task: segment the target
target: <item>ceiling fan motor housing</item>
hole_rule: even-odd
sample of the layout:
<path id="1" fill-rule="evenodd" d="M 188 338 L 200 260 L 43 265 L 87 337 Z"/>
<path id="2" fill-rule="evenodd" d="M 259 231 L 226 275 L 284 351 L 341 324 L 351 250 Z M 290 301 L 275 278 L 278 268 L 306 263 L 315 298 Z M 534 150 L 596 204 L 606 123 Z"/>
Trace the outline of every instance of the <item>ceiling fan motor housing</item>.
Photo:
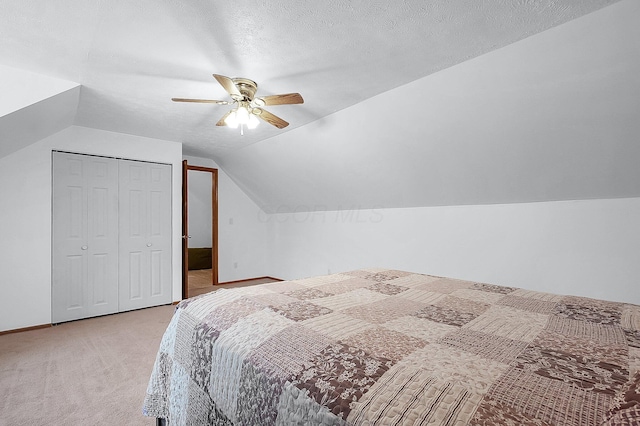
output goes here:
<path id="1" fill-rule="evenodd" d="M 248 101 L 252 101 L 254 97 L 258 87 L 257 83 L 252 80 L 244 78 L 233 78 L 232 80 L 238 89 L 242 96 L 242 98 L 234 99 L 241 102 L 241 100 Z"/>

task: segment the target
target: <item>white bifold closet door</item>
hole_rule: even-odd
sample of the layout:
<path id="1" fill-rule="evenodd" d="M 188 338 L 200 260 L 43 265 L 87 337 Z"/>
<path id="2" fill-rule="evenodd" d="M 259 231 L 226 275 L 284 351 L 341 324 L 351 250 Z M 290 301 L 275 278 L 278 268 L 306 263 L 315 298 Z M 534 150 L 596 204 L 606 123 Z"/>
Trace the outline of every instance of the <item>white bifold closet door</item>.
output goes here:
<path id="1" fill-rule="evenodd" d="M 118 312 L 118 237 L 119 233 L 118 214 L 118 163 L 115 159 L 54 152 L 53 159 L 53 223 L 52 319 L 54 323 Z"/>
<path id="2" fill-rule="evenodd" d="M 167 165 L 67 153 L 53 152 L 53 243 L 52 322 L 56 323 L 158 305 L 171 303 L 171 166 Z"/>
<path id="3" fill-rule="evenodd" d="M 120 160 L 119 167 L 120 182 L 119 199 L 120 234 L 119 251 L 120 264 L 119 285 L 119 310 L 123 311 L 171 303 L 171 169 L 169 165 Z"/>

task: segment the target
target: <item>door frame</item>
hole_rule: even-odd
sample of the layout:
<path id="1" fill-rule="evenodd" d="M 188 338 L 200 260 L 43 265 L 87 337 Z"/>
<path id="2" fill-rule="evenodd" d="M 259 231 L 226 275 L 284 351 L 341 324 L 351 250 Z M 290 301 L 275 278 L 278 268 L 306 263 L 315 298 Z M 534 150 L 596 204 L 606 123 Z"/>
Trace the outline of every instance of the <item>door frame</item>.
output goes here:
<path id="1" fill-rule="evenodd" d="M 212 285 L 218 285 L 218 188 L 218 169 L 199 166 L 189 165 L 185 159 L 182 163 L 182 246 L 182 299 L 188 298 L 188 215 L 188 170 L 207 172 L 211 172 L 212 182 L 212 247 Z"/>

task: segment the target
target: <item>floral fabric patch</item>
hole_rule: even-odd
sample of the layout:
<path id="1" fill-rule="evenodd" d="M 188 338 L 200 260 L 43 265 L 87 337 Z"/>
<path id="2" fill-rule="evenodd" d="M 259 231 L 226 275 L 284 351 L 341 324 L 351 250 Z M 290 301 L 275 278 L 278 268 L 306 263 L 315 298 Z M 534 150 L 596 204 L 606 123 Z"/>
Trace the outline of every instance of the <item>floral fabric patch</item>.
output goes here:
<path id="1" fill-rule="evenodd" d="M 298 388 L 308 390 L 309 396 L 322 405 L 328 407 L 330 411 L 345 420 L 351 409 L 351 404 L 356 401 L 371 388 L 374 383 L 387 371 L 392 364 L 391 360 L 372 356 L 361 349 L 348 346 L 340 343 L 331 345 L 322 351 L 313 361 L 306 365 L 304 370 L 291 382 Z"/>

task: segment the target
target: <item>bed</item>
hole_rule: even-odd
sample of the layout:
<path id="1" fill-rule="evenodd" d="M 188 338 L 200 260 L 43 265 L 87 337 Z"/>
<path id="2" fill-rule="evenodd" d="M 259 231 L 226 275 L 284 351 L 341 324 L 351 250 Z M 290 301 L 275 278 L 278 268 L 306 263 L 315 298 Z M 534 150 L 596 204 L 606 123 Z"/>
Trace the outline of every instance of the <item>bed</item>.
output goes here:
<path id="1" fill-rule="evenodd" d="M 366 269 L 337 274 L 233 289 L 223 289 L 180 302 L 162 340 L 148 386 L 142 412 L 173 425 L 521 425 L 640 425 L 640 307 L 636 305 L 545 293 L 386 269 Z"/>

